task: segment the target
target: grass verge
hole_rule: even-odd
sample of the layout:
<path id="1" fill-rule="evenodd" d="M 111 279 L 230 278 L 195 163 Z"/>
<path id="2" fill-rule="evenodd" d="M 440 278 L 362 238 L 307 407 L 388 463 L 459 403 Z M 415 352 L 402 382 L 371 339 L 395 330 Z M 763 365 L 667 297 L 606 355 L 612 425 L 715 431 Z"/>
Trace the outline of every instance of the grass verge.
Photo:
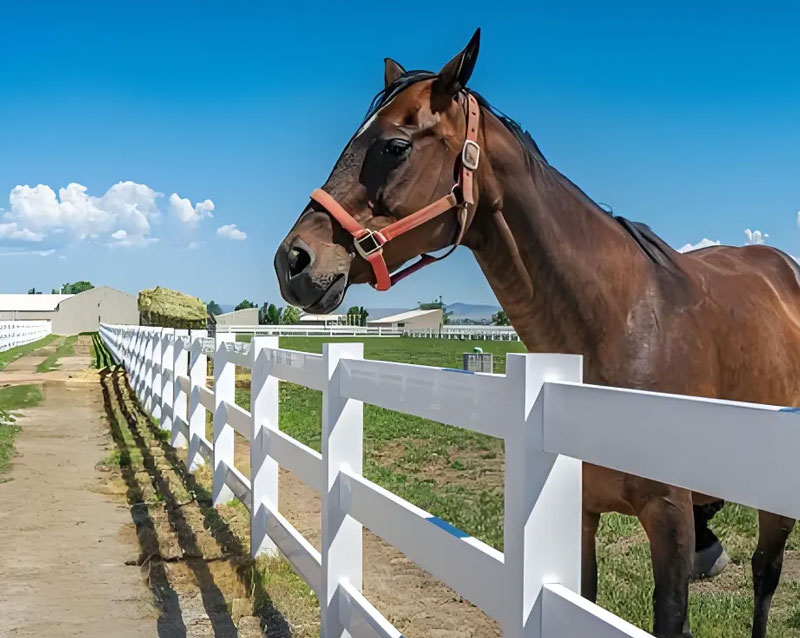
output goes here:
<path id="1" fill-rule="evenodd" d="M 92 339 L 92 366 L 99 370 L 103 370 L 113 366 L 114 362 L 112 356 L 100 337 L 98 333 L 89 333 Z"/>
<path id="2" fill-rule="evenodd" d="M 43 399 L 41 388 L 35 385 L 20 385 L 0 388 L 0 473 L 4 472 L 8 467 L 13 450 L 13 439 L 20 429 L 16 422 L 14 411 L 37 406 Z"/>
<path id="3" fill-rule="evenodd" d="M 55 370 L 59 367 L 58 360 L 60 357 L 74 356 L 74 346 L 78 339 L 77 335 L 67 337 L 41 362 L 36 367 L 36 373 L 46 373 Z"/>
<path id="4" fill-rule="evenodd" d="M 32 352 L 38 349 L 48 345 L 57 338 L 56 336 L 51 334 L 37 341 L 21 346 L 16 347 L 2 352 L 0 352 L 0 370 L 13 361 L 24 355 Z"/>

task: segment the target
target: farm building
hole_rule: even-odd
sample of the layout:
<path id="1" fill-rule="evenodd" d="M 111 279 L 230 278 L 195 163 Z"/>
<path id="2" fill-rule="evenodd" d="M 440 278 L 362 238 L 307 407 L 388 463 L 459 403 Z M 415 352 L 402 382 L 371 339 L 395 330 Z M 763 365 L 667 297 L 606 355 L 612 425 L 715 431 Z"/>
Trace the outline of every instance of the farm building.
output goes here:
<path id="1" fill-rule="evenodd" d="M 101 322 L 124 324 L 139 324 L 139 315 L 136 297 L 106 286 L 101 286 L 73 295 L 43 294 L 0 294 L 0 320 L 46 320 L 51 322 L 52 332 L 61 335 L 74 335 L 83 332 L 96 332 Z"/>
<path id="2" fill-rule="evenodd" d="M 414 330 L 438 330 L 443 325 L 443 313 L 441 309 L 431 309 L 429 310 L 412 310 L 373 320 L 368 320 L 368 327 L 379 327 Z"/>
<path id="3" fill-rule="evenodd" d="M 51 320 L 57 311 L 59 304 L 73 295 L 59 294 L 0 294 L 0 320 Z"/>
<path id="4" fill-rule="evenodd" d="M 217 326 L 249 326 L 258 325 L 259 313 L 259 308 L 245 308 L 247 309 L 236 310 L 223 314 L 215 315 L 215 319 Z"/>
<path id="5" fill-rule="evenodd" d="M 334 326 L 345 323 L 346 315 L 342 314 L 303 314 L 299 320 L 301 325 L 310 326 Z"/>

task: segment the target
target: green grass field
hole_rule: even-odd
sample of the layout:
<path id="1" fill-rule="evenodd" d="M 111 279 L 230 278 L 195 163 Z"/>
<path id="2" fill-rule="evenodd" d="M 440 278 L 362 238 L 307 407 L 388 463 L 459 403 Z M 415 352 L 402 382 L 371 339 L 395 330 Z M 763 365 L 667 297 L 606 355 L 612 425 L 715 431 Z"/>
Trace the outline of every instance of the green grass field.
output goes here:
<path id="1" fill-rule="evenodd" d="M 503 541 L 503 443 L 499 440 L 431 421 L 365 405 L 365 476 L 502 551 Z M 691 625 L 695 638 L 748 638 L 752 611 L 752 583 L 749 561 L 755 545 L 757 528 L 755 511 L 729 503 L 711 523 L 731 555 L 733 563 L 717 580 L 693 583 L 690 596 Z M 652 580 L 648 541 L 637 519 L 621 515 L 604 515 L 598 535 L 599 604 L 646 630 L 652 630 Z M 512 342 L 427 340 L 406 338 L 343 339 L 287 337 L 280 339 L 280 347 L 320 353 L 324 341 L 364 341 L 366 358 L 448 367 L 461 367 L 461 354 L 479 346 L 495 355 L 495 372 L 504 372 L 505 353 L 525 351 L 520 343 Z M 280 389 L 280 423 L 282 430 L 315 449 L 320 449 L 321 393 L 283 382 Z M 769 636 L 776 638 L 800 638 L 800 560 L 795 552 L 800 548 L 800 536 L 796 531 L 790 538 L 785 574 L 774 601 Z M 249 407 L 249 381 L 239 376 L 237 383 L 237 403 Z"/>
<path id="2" fill-rule="evenodd" d="M 13 361 L 24 355 L 34 351 L 47 345 L 57 338 L 56 336 L 51 334 L 37 341 L 1 352 L 0 353 L 0 370 Z"/>
<path id="3" fill-rule="evenodd" d="M 20 429 L 16 424 L 15 411 L 36 406 L 42 401 L 43 397 L 40 387 L 35 385 L 20 385 L 18 386 L 9 386 L 0 388 L 0 474 L 7 469 L 13 450 L 13 439 Z"/>

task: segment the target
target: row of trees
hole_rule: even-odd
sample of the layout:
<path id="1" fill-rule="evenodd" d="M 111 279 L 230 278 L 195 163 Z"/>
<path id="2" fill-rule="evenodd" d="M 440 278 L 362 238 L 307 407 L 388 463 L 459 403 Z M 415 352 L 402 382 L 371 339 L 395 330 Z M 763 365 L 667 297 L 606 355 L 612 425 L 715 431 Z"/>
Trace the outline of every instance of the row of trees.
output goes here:
<path id="1" fill-rule="evenodd" d="M 254 308 L 259 308 L 258 321 L 260 325 L 295 324 L 299 322 L 300 316 L 300 311 L 297 307 L 289 306 L 283 308 L 267 302 L 259 307 L 254 301 L 246 299 L 235 306 L 234 310 L 240 310 Z M 223 309 L 213 299 L 207 303 L 207 309 L 210 314 L 215 316 L 223 313 Z"/>
<path id="2" fill-rule="evenodd" d="M 95 286 L 88 281 L 80 281 L 73 283 L 64 283 L 59 290 L 55 288 L 51 289 L 51 294 L 78 294 L 87 290 L 93 289 Z M 36 290 L 35 287 L 30 289 L 27 294 L 35 295 L 36 294 L 42 294 L 42 291 Z"/>

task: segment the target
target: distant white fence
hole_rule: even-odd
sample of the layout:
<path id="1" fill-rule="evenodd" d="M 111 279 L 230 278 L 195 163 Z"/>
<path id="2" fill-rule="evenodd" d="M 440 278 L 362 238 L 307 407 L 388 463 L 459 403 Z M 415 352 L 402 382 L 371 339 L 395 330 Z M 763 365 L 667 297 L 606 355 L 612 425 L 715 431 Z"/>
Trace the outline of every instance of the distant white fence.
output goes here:
<path id="1" fill-rule="evenodd" d="M 215 328 L 217 333 L 224 333 L 284 336 L 321 336 L 338 337 L 349 336 L 394 337 L 402 336 L 404 330 L 385 327 L 369 327 L 342 325 L 322 326 L 295 324 L 291 325 L 251 325 L 231 326 L 219 325 Z"/>
<path id="2" fill-rule="evenodd" d="M 434 338 L 468 340 L 486 340 L 519 341 L 519 337 L 513 327 L 509 326 L 458 325 L 445 325 L 437 329 L 426 329 L 422 330 L 410 328 L 405 329 L 405 335 L 420 338 Z"/>
<path id="3" fill-rule="evenodd" d="M 800 443 L 800 418 L 794 409 L 583 385 L 581 356 L 507 354 L 505 375 L 472 374 L 462 371 L 362 359 L 363 343 L 324 344 L 322 355 L 279 349 L 277 337 L 255 336 L 251 344 L 235 343 L 233 334 L 219 334 L 212 341 L 203 332 L 104 325 L 99 332 L 115 359 L 124 364 L 141 403 L 171 432 L 173 446 L 188 446 L 187 465 L 192 469 L 205 461 L 213 465 L 213 496 L 215 505 L 236 497 L 251 511 L 251 554 L 280 550 L 321 601 L 322 638 L 401 638 L 401 634 L 362 596 L 362 524 L 501 623 L 504 636 L 516 638 L 642 638 L 650 635 L 580 597 L 581 511 L 581 464 L 584 460 L 800 519 L 796 458 Z M 505 439 L 505 487 L 504 554 L 362 477 L 363 435 L 362 402 Z M 322 455 L 279 431 L 279 379 L 323 391 Z M 288 469 L 321 494 L 322 552 L 317 551 L 278 511 L 278 465 Z M 250 411 L 234 403 L 234 371 L 236 365 L 252 369 Z M 244 477 L 233 464 L 234 431 L 250 441 L 251 478 Z M 206 355 L 214 356 L 214 389 L 206 388 Z M 213 412 L 213 443 L 205 438 L 205 411 Z"/>
<path id="4" fill-rule="evenodd" d="M 50 321 L 32 320 L 30 321 L 0 321 L 0 352 L 36 341 L 52 333 Z"/>

